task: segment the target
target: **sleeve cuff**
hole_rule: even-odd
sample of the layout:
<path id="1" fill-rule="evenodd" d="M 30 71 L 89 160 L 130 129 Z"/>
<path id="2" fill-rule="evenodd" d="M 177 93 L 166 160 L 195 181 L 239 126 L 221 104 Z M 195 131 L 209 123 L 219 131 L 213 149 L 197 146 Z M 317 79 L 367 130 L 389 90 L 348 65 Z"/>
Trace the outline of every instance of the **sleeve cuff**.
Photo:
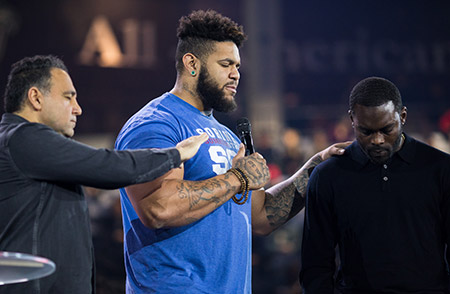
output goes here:
<path id="1" fill-rule="evenodd" d="M 174 148 L 169 148 L 167 149 L 166 149 L 169 159 L 170 165 L 170 169 L 172 169 L 181 165 L 181 157 L 179 152 L 178 149 Z"/>

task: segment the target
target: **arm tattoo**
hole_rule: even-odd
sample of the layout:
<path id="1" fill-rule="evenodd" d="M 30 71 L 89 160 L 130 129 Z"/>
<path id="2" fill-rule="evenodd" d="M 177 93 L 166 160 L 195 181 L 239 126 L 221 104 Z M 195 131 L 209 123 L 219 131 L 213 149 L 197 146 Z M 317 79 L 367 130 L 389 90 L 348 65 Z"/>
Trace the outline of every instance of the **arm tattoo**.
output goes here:
<path id="1" fill-rule="evenodd" d="M 306 189 L 309 178 L 314 168 L 323 161 L 321 157 L 322 156 L 316 155 L 304 166 L 304 171 L 299 173 L 294 179 L 293 182 L 297 192 L 301 195 L 300 196 L 304 198 L 306 195 Z"/>
<path id="2" fill-rule="evenodd" d="M 244 171 L 248 178 L 250 183 L 254 183 L 254 184 L 259 186 L 263 184 L 270 178 L 270 174 L 268 169 L 264 169 L 263 166 L 264 165 L 262 161 L 252 160 L 246 160 L 248 161 L 241 160 L 236 163 L 235 168 L 239 168 L 243 171 Z"/>
<path id="3" fill-rule="evenodd" d="M 291 213 L 292 208 L 294 200 L 293 194 L 299 195 L 295 193 L 296 189 L 295 189 L 294 185 L 287 185 L 281 189 L 274 195 L 273 195 L 266 191 L 266 195 L 265 206 L 267 217 L 271 226 L 274 227 L 278 227 L 283 224 L 288 220 Z M 296 200 L 301 200 L 300 206 L 304 206 L 304 201 L 302 197 L 294 197 L 298 199 Z"/>
<path id="4" fill-rule="evenodd" d="M 317 155 L 312 158 L 291 178 L 273 187 L 266 192 L 265 203 L 266 214 L 271 226 L 276 228 L 283 224 L 298 213 L 305 205 L 305 201 L 306 189 L 310 173 L 315 166 L 322 162 L 321 156 Z"/>
<path id="5" fill-rule="evenodd" d="M 216 179 L 212 178 L 204 181 L 182 181 L 176 186 L 179 199 L 187 199 L 189 202 L 189 207 L 191 211 L 202 201 L 207 201 L 215 203 L 216 207 L 220 206 L 222 204 L 228 200 L 231 196 L 235 194 L 234 190 L 232 186 L 229 181 L 230 175 L 226 174 L 223 179 Z M 225 193 L 221 192 L 221 191 L 225 190 Z"/>

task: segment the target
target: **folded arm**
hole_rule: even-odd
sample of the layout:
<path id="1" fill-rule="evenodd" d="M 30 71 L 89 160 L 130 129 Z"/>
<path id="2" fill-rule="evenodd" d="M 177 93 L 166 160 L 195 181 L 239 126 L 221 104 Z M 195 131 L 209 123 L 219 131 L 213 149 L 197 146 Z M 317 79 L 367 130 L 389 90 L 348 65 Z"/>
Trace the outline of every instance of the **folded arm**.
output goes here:
<path id="1" fill-rule="evenodd" d="M 125 189 L 140 219 L 146 226 L 151 228 L 172 227 L 186 225 L 195 221 L 205 216 L 224 203 L 239 191 L 241 185 L 239 181 L 232 173 L 228 173 L 205 180 L 201 181 L 189 181 L 183 180 L 184 168 L 183 167 L 172 170 L 165 175 L 151 182 L 127 187 Z"/>
<path id="2" fill-rule="evenodd" d="M 241 190 L 241 183 L 235 174 L 230 171 L 202 181 L 191 181 L 183 180 L 184 170 L 182 166 L 149 183 L 131 186 L 125 189 L 140 219 L 146 226 L 151 228 L 172 227 L 187 225 L 200 219 L 207 215 L 227 201 Z M 233 161 L 233 167 L 238 167 L 245 172 L 249 180 L 249 185 L 251 189 L 257 189 L 263 186 L 269 180 L 268 170 L 264 160 L 261 155 L 256 153 L 250 156 L 243 157 L 245 150 L 242 146 L 238 153 Z"/>

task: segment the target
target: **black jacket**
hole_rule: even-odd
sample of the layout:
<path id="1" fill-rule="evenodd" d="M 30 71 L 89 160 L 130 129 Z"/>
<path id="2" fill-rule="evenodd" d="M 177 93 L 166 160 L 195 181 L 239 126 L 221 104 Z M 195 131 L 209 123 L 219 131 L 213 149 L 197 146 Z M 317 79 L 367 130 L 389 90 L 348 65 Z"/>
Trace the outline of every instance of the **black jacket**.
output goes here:
<path id="1" fill-rule="evenodd" d="M 0 123 L 0 251 L 18 252 L 27 253 L 48 258 L 56 263 L 56 271 L 48 277 L 20 284 L 0 286 L 0 293 L 93 293 L 94 270 L 93 261 L 93 252 L 87 206 L 81 185 L 107 189 L 112 189 L 149 181 L 180 165 L 180 155 L 176 149 L 154 150 L 115 151 L 103 149 L 95 149 L 62 136 L 47 126 L 36 123 L 31 123 L 17 115 L 5 113 Z"/>

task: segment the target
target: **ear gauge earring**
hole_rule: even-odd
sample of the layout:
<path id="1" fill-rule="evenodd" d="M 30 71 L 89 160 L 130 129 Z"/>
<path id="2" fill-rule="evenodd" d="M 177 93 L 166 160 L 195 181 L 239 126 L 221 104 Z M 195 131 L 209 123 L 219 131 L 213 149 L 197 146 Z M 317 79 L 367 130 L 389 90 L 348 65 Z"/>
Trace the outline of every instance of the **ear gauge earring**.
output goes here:
<path id="1" fill-rule="evenodd" d="M 195 76 L 195 71 L 191 71 L 191 75 L 194 76 Z"/>

